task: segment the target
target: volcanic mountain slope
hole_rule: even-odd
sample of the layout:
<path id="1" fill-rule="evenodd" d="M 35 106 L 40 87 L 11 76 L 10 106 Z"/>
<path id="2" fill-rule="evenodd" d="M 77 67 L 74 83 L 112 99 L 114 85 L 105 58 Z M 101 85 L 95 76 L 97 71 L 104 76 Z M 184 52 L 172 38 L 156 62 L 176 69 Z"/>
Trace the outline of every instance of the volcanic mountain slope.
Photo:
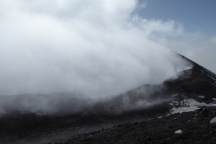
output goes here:
<path id="1" fill-rule="evenodd" d="M 216 97 L 216 75 L 212 72 L 208 70 L 194 62 L 181 55 L 177 55 L 179 56 L 190 64 L 192 65 L 192 67 L 180 72 L 178 78 L 174 79 L 167 80 L 159 85 L 143 85 L 135 89 L 129 91 L 116 97 L 105 103 L 99 103 L 107 108 L 102 109 L 100 106 L 100 110 L 110 109 L 113 111 L 122 111 L 142 109 L 150 109 L 154 110 L 155 107 L 157 107 L 155 114 L 159 113 L 163 111 L 163 109 L 165 113 L 170 108 L 167 104 L 173 101 L 180 101 L 186 99 L 193 99 L 199 102 L 212 103 L 214 98 Z M 124 107 L 125 105 L 129 105 L 128 107 Z"/>
<path id="2" fill-rule="evenodd" d="M 193 68 L 190 70 L 184 71 L 182 76 L 177 79 L 168 81 L 165 81 L 164 84 L 167 88 L 169 92 L 171 90 L 186 96 L 190 98 L 193 98 L 199 101 L 200 100 L 198 96 L 205 96 L 202 100 L 202 101 L 207 102 L 212 102 L 212 98 L 215 98 L 216 96 L 216 75 L 212 72 L 194 62 L 182 56 L 182 58 L 186 59 L 188 61 L 193 64 Z M 186 75 L 188 75 L 189 76 L 185 78 Z"/>
<path id="3" fill-rule="evenodd" d="M 71 95 L 63 93 L 44 95 L 31 95 L 33 96 L 25 95 L 13 96 L 9 101 L 22 101 L 24 100 L 28 103 L 37 100 L 35 97 L 42 99 L 56 95 L 61 97 L 61 101 L 56 102 L 56 101 L 49 102 L 50 106 L 57 108 L 51 113 L 44 113 L 39 110 L 18 109 L 10 105 L 4 105 L 1 111 L 5 112 L 0 116 L 0 143 L 46 143 L 63 142 L 67 141 L 69 143 L 80 142 L 80 140 L 87 139 L 81 143 L 89 143 L 90 139 L 91 132 L 97 131 L 106 128 L 110 128 L 118 124 L 137 122 L 167 114 L 173 107 L 177 103 L 185 99 L 193 99 L 198 102 L 212 103 L 214 98 L 216 97 L 216 75 L 208 70 L 181 55 L 179 56 L 194 66 L 190 69 L 188 69 L 181 72 L 178 78 L 165 81 L 163 84 L 157 85 L 144 85 L 117 96 L 114 96 L 109 99 L 105 99 L 92 103 L 85 100 L 74 98 L 69 99 L 64 97 L 71 97 Z M 82 135 L 75 139 L 73 137 L 84 133 L 90 133 L 89 135 Z M 113 131 L 117 133 L 113 138 L 118 136 L 118 131 Z M 119 140 L 123 139 L 125 138 L 119 135 Z M 136 128 L 133 123 L 131 129 Z M 100 131 L 100 135 L 107 134 Z M 128 124 L 120 126 L 128 127 Z M 93 139 L 92 143 L 96 143 L 95 139 Z M 139 133 L 144 135 L 140 129 Z M 3 95 L 1 99 L 6 98 Z M 213 117 L 210 114 L 208 118 Z M 100 138 L 109 138 L 103 136 Z M 82 108 L 78 107 L 82 104 Z M 142 143 L 146 141 L 138 141 Z"/>

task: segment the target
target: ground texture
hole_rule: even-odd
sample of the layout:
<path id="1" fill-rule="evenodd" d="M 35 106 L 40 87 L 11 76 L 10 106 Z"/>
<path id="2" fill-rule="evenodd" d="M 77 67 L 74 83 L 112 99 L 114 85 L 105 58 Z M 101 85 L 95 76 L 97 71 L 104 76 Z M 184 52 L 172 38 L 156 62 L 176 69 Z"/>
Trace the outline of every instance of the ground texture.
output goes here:
<path id="1" fill-rule="evenodd" d="M 76 135 L 69 140 L 63 143 L 69 144 L 73 144 L 78 143 L 82 144 L 87 143 L 96 143 L 100 144 L 102 143 L 106 144 L 117 143 L 127 144 L 161 143 L 165 144 L 182 143 L 182 144 L 187 143 L 201 144 L 206 143 L 210 143 L 214 144 L 216 140 L 216 124 L 210 124 L 211 119 L 216 116 L 216 108 L 212 107 L 208 108 L 203 108 L 198 110 L 194 112 L 178 114 L 156 118 L 149 120 L 140 122 L 132 123 L 128 123 L 120 125 L 115 126 L 109 129 L 101 130 L 91 133 Z M 174 132 L 179 130 L 183 131 L 179 135 Z"/>

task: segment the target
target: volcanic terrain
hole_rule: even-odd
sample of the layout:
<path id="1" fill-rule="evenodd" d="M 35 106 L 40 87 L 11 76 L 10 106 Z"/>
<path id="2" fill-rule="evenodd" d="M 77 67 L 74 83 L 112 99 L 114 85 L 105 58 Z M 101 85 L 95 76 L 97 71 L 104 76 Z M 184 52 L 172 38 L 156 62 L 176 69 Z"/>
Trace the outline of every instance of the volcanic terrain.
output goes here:
<path id="1" fill-rule="evenodd" d="M 216 75 L 212 72 L 199 65 L 183 56 L 177 55 L 189 63 L 188 68 L 180 72 L 178 78 L 170 79 L 159 85 L 143 85 L 139 87 L 108 99 L 103 99 L 93 103 L 82 99 L 72 98 L 64 100 L 64 97 L 70 97 L 71 94 L 65 93 L 55 93 L 48 95 L 43 95 L 37 94 L 37 97 L 42 98 L 49 97 L 53 95 L 62 97 L 61 104 L 50 104 L 50 107 L 57 107 L 57 111 L 50 113 L 46 113 L 37 111 L 18 109 L 9 105 L 4 105 L 0 110 L 0 143 L 69 143 L 147 143 L 214 143 L 216 136 L 216 124 L 210 122 L 216 115 L 215 101 L 216 95 Z M 15 99 L 18 103 L 24 99 L 30 99 L 26 102 L 32 101 L 31 97 L 35 97 L 35 95 L 26 95 L 13 96 L 12 101 Z M 0 99 L 4 100 L 6 96 L 1 96 Z M 81 108 L 79 108 L 80 105 L 85 105 Z"/>

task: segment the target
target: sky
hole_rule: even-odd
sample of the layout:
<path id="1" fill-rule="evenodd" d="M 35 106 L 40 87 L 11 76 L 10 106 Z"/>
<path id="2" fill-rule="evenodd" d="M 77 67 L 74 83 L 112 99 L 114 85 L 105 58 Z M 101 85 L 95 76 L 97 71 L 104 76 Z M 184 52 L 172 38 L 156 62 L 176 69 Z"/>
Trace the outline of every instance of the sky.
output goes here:
<path id="1" fill-rule="evenodd" d="M 177 73 L 191 65 L 175 56 L 172 51 L 178 52 L 188 57 L 215 72 L 216 68 L 214 64 L 216 51 L 215 49 L 216 41 L 216 36 L 213 32 L 211 33 L 201 25 L 196 24 L 197 28 L 191 28 L 191 19 L 183 16 L 186 10 L 184 9 L 186 4 L 175 4 L 168 1 L 143 1 L 139 2 L 135 0 L 70 0 L 0 0 L 0 94 L 4 95 L 9 94 L 32 93 L 46 93 L 66 91 L 81 91 L 89 95 L 96 95 L 102 97 L 105 95 L 111 95 L 127 91 L 143 84 L 158 84 L 167 79 L 174 78 L 179 74 Z M 180 6 L 177 12 L 173 12 L 167 8 Z M 200 16 L 199 20 L 209 22 Z M 174 15 L 167 15 L 168 11 Z M 187 9 L 193 9 L 189 5 Z M 198 23 L 198 20 L 193 22 Z"/>
<path id="2" fill-rule="evenodd" d="M 185 0 L 178 0 L 180 1 L 172 0 L 146 0 L 145 2 L 147 6 L 145 7 L 147 8 L 139 10 L 139 14 L 144 17 L 148 19 L 156 19 L 169 20 L 173 20 L 183 24 L 186 31 L 191 32 L 199 32 L 203 33 L 208 36 L 215 36 L 216 32 L 215 26 L 216 24 L 215 14 L 216 12 L 216 1 L 214 0 L 210 0 L 206 1 L 202 0 L 189 0 L 191 1 Z M 141 3 L 144 0 L 140 0 Z"/>
<path id="3" fill-rule="evenodd" d="M 174 21 L 179 24 L 180 24 L 183 30 L 183 35 L 175 39 L 176 40 L 173 44 L 168 46 L 170 48 L 177 52 L 178 52 L 184 55 L 205 67 L 216 73 L 216 67 L 213 62 L 216 61 L 216 31 L 215 27 L 216 23 L 215 15 L 216 11 L 216 0 L 210 0 L 206 1 L 202 0 L 178 0 L 180 1 L 172 0 L 140 0 L 140 3 L 143 3 L 144 8 L 140 8 L 135 11 L 142 17 L 147 19 L 151 19 L 165 21 Z M 174 39 L 169 39 L 172 40 Z"/>

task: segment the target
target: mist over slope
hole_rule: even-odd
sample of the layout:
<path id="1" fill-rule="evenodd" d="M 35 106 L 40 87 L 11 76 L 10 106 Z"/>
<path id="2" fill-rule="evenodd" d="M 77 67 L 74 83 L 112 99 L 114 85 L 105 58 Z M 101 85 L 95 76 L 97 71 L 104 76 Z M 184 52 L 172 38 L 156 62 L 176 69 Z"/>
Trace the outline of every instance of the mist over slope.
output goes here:
<path id="1" fill-rule="evenodd" d="M 53 93 L 50 95 L 18 95 L 14 96 L 10 99 L 4 99 L 5 95 L 0 97 L 1 101 L 0 134 L 0 142 L 25 143 L 39 143 L 64 142 L 80 134 L 93 132 L 99 130 L 127 122 L 134 122 L 141 121 L 146 119 L 168 114 L 173 110 L 173 104 L 180 102 L 186 99 L 193 99 L 196 103 L 204 106 L 203 102 L 207 103 L 213 103 L 214 101 L 216 90 L 216 75 L 210 71 L 182 56 L 179 56 L 193 65 L 192 69 L 187 69 L 179 73 L 179 77 L 170 79 L 165 81 L 161 84 L 153 85 L 142 85 L 136 88 L 115 96 L 101 99 L 97 101 L 80 97 L 73 97 L 68 93 Z M 40 103 L 41 98 L 44 102 L 44 108 Z M 58 98 L 56 100 L 52 99 L 54 95 Z M 3 100 L 8 100 L 11 102 L 5 103 Z M 104 134 L 102 130 L 100 134 Z M 190 108 L 190 106 L 185 108 Z"/>
<path id="2" fill-rule="evenodd" d="M 158 20 L 153 21 L 142 18 L 133 11 L 140 6 L 137 0 L 122 0 L 118 1 L 110 0 L 94 0 L 88 3 L 86 0 L 72 1 L 67 0 L 57 1 L 44 0 L 30 1 L 22 0 L 18 1 L 14 0 L 6 1 L 0 0 L 0 19 L 0 36 L 1 40 L 0 45 L 0 95 L 14 95 L 26 93 L 39 93 L 46 94 L 54 92 L 81 92 L 92 97 L 103 97 L 103 95 L 111 95 L 120 93 L 136 87 L 142 84 L 158 84 L 169 78 L 176 77 L 177 71 L 185 68 L 186 64 L 184 60 L 178 58 L 165 46 L 150 38 L 152 34 L 158 33 L 175 34 L 181 33 L 182 29 L 178 24 L 172 21 L 163 22 Z"/>
<path id="3" fill-rule="evenodd" d="M 30 93 L 15 95 L 1 95 L 0 98 L 1 99 L 0 104 L 0 115 L 11 113 L 15 111 L 20 112 L 28 112 L 45 115 L 48 114 L 52 114 L 56 115 L 61 114 L 92 113 L 107 113 L 118 114 L 129 111 L 143 109 L 151 107 L 155 105 L 159 105 L 163 103 L 171 100 L 170 98 L 166 98 L 162 95 L 158 97 L 155 97 L 157 92 L 164 90 L 164 85 L 161 83 L 155 85 L 147 84 L 143 84 L 137 88 L 133 88 L 132 90 L 128 91 L 128 90 L 121 93 L 113 94 L 114 93 L 108 94 L 103 94 L 103 95 L 89 91 L 87 94 L 84 87 L 84 92 L 74 91 L 76 92 L 55 92 L 47 94 L 30 94 Z M 184 70 L 192 69 L 192 63 L 187 62 L 183 59 L 187 65 L 184 69 L 180 69 L 176 70 L 176 76 L 170 79 L 175 79 L 179 77 Z M 177 59 L 182 59 L 178 54 L 172 53 L 174 57 L 179 58 Z"/>
<path id="4" fill-rule="evenodd" d="M 216 75 L 210 71 L 181 55 L 175 53 L 166 47 L 167 43 L 166 36 L 174 39 L 178 36 L 184 34 L 184 29 L 180 24 L 173 21 L 149 20 L 141 17 L 134 12 L 145 5 L 140 6 L 138 0 L 93 0 L 89 2 L 85 0 L 36 0 L 29 1 L 23 0 L 18 1 L 14 0 L 5 1 L 0 0 L 0 107 L 0 143 L 14 142 L 21 143 L 53 143 L 59 140 L 63 142 L 80 133 L 87 133 L 127 122 L 135 122 L 169 113 L 175 103 L 178 103 L 186 99 L 193 99 L 197 102 L 212 103 L 216 92 Z M 175 41 L 169 45 L 175 45 Z"/>
<path id="5" fill-rule="evenodd" d="M 161 111 L 167 112 L 172 106 L 169 105 L 170 102 L 175 101 L 179 101 L 184 99 L 188 99 L 192 98 L 199 101 L 201 99 L 197 96 L 207 95 L 202 101 L 209 103 L 213 101 L 215 88 L 216 79 L 215 74 L 202 67 L 186 58 L 180 55 L 172 53 L 178 57 L 186 61 L 187 61 L 189 67 L 182 71 L 178 71 L 178 77 L 174 77 L 170 79 L 166 80 L 160 84 L 143 84 L 138 87 L 125 92 L 114 95 L 98 96 L 93 97 L 82 93 L 62 92 L 46 94 L 25 94 L 10 96 L 1 96 L 0 109 L 1 107 L 1 116 L 9 113 L 13 113 L 14 111 L 28 113 L 33 113 L 41 115 L 48 115 L 81 114 L 85 114 L 89 115 L 94 114 L 120 114 L 138 110 L 145 111 L 148 115 L 154 109 L 158 111 L 157 107 L 161 107 Z"/>
<path id="6" fill-rule="evenodd" d="M 8 1 L 0 1 L 0 48 L 0 96 L 1 94 L 0 109 L 1 113 L 14 110 L 23 111 L 28 111 L 38 113 L 54 113 L 62 111 L 74 113 L 84 111 L 89 107 L 92 107 L 102 102 L 109 101 L 120 94 L 144 84 L 159 84 L 168 79 L 178 77 L 179 72 L 189 67 L 189 63 L 175 55 L 171 50 L 154 40 L 150 38 L 152 34 L 158 33 L 175 34 L 181 33 L 182 28 L 176 23 L 172 21 L 165 22 L 148 20 L 140 17 L 134 11 L 140 8 L 140 3 L 135 0 L 121 0 L 117 2 L 108 0 L 94 0 L 90 3 L 85 0 L 73 1 L 65 0 L 59 1 L 41 0 L 33 1 L 19 0 L 21 1 L 12 0 Z M 121 111 L 128 110 L 128 104 L 131 110 L 142 105 L 148 106 L 154 104 L 144 101 L 135 104 L 131 107 L 126 97 L 121 102 Z M 114 109 L 109 107 L 106 109 Z"/>

